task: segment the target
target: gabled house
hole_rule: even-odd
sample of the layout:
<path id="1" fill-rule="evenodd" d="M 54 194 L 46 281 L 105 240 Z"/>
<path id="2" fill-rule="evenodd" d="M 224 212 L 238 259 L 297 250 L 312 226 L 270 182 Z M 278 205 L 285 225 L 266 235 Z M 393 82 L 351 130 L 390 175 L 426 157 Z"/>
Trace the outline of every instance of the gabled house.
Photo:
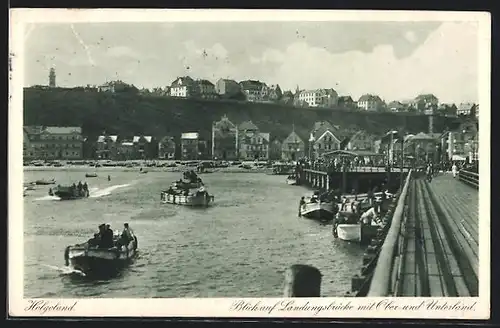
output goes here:
<path id="1" fill-rule="evenodd" d="M 406 107 L 402 102 L 398 101 L 392 101 L 387 105 L 387 109 L 391 112 L 404 112 Z"/>
<path id="2" fill-rule="evenodd" d="M 364 130 L 359 130 L 359 131 L 350 136 L 346 146 L 347 150 L 359 150 L 374 151 L 374 148 L 375 136 L 371 134 Z"/>
<path id="3" fill-rule="evenodd" d="M 97 159 L 113 160 L 117 158 L 118 150 L 118 135 L 101 135 L 97 137 L 96 150 L 96 155 Z"/>
<path id="4" fill-rule="evenodd" d="M 171 160 L 175 159 L 176 147 L 176 145 L 174 137 L 169 136 L 165 136 L 159 141 L 158 146 L 158 158 Z"/>
<path id="5" fill-rule="evenodd" d="M 252 80 L 246 80 L 239 83 L 242 91 L 245 94 L 247 101 L 254 102 L 259 102 L 263 100 L 263 95 L 267 95 L 267 88 L 266 84 L 260 81 Z"/>
<path id="6" fill-rule="evenodd" d="M 355 107 L 356 105 L 351 96 L 341 96 L 339 97 L 338 98 L 338 105 L 339 107 L 346 108 L 350 109 Z"/>
<path id="7" fill-rule="evenodd" d="M 460 103 L 458 107 L 457 108 L 457 115 L 462 116 L 474 116 L 475 114 L 475 109 L 476 105 L 472 103 Z"/>
<path id="8" fill-rule="evenodd" d="M 415 98 L 412 104 L 412 108 L 413 106 L 417 111 L 418 112 L 422 113 L 427 112 L 431 112 L 436 111 L 438 106 L 439 102 L 438 98 L 432 94 L 421 94 Z"/>
<path id="9" fill-rule="evenodd" d="M 198 97 L 205 99 L 214 99 L 218 98 L 218 96 L 215 89 L 215 85 L 211 82 L 207 80 L 203 79 L 196 81 L 195 86 L 197 88 L 196 93 Z"/>
<path id="10" fill-rule="evenodd" d="M 306 90 L 300 91 L 299 96 L 299 102 L 303 103 L 303 102 L 307 103 L 308 107 L 332 107 L 338 105 L 338 96 L 337 92 L 333 89 L 317 89 L 313 90 Z"/>
<path id="11" fill-rule="evenodd" d="M 379 111 L 383 109 L 384 105 L 384 103 L 380 97 L 376 95 L 366 94 L 360 97 L 357 103 L 357 106 L 367 111 Z"/>
<path id="12" fill-rule="evenodd" d="M 269 152 L 270 134 L 268 133 L 260 132 L 259 128 L 251 121 L 246 121 L 241 124 L 238 128 L 239 148 L 239 158 L 242 160 L 269 160 Z"/>
<path id="13" fill-rule="evenodd" d="M 458 108 L 457 107 L 455 104 L 448 104 L 442 103 L 441 105 L 440 103 L 437 109 L 437 113 L 447 116 L 456 116 Z"/>
<path id="14" fill-rule="evenodd" d="M 146 136 L 140 135 L 142 136 L 134 136 L 132 140 L 133 144 L 134 144 L 135 156 L 138 159 L 152 159 L 157 157 L 157 145 L 152 136 Z"/>
<path id="15" fill-rule="evenodd" d="M 286 105 L 293 105 L 294 101 L 294 94 L 290 91 L 285 91 L 282 96 L 280 100 L 280 102 Z"/>
<path id="16" fill-rule="evenodd" d="M 238 127 L 230 121 L 225 114 L 219 121 L 213 122 L 212 127 L 212 155 L 214 160 L 236 160 L 238 157 Z"/>
<path id="17" fill-rule="evenodd" d="M 228 97 L 232 95 L 234 95 L 240 92 L 241 92 L 241 86 L 236 81 L 229 79 L 219 79 L 216 83 L 215 89 L 217 94 Z"/>
<path id="18" fill-rule="evenodd" d="M 316 122 L 310 134 L 309 143 L 309 157 L 316 158 L 320 156 L 325 152 L 335 150 L 339 150 L 341 146 L 341 141 L 336 135 L 338 128 L 335 127 L 330 123 L 326 121 L 322 121 L 320 122 Z"/>
<path id="19" fill-rule="evenodd" d="M 140 91 L 134 86 L 126 83 L 120 80 L 115 80 L 117 81 L 109 81 L 102 85 L 97 88 L 98 92 L 107 92 L 112 93 L 130 91 L 138 93 Z"/>
<path id="20" fill-rule="evenodd" d="M 200 137 L 198 132 L 189 132 L 181 134 L 181 160 L 196 160 L 200 159 L 201 155 L 200 148 Z"/>
<path id="21" fill-rule="evenodd" d="M 277 85 L 273 85 L 269 86 L 268 90 L 268 94 L 267 99 L 268 100 L 271 102 L 278 102 L 281 98 L 283 94 L 282 95 L 282 91 L 279 85 L 275 84 Z"/>
<path id="22" fill-rule="evenodd" d="M 170 90 L 170 95 L 173 97 L 178 97 L 187 98 L 195 96 L 198 94 L 198 89 L 196 84 L 194 80 L 188 76 L 183 77 L 179 77 L 171 83 Z"/>
<path id="23" fill-rule="evenodd" d="M 297 134 L 295 130 L 293 130 L 282 143 L 281 155 L 281 159 L 288 161 L 296 161 L 300 159 L 305 157 L 306 145 L 303 139 Z"/>

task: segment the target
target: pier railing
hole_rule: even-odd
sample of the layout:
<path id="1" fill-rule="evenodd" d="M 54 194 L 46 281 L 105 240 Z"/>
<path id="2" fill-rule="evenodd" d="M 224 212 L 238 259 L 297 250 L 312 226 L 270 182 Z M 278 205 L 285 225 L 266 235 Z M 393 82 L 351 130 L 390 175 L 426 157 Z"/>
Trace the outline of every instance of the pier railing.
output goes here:
<path id="1" fill-rule="evenodd" d="M 477 173 L 464 170 L 460 170 L 459 173 L 459 180 L 468 185 L 474 188 L 479 189 L 479 174 Z"/>
<path id="2" fill-rule="evenodd" d="M 397 270 L 398 265 L 394 263 L 399 249 L 401 238 L 401 230 L 407 194 L 412 174 L 411 169 L 407 176 L 403 187 L 400 193 L 399 197 L 388 232 L 380 250 L 380 251 L 367 295 L 369 297 L 378 297 L 387 296 L 391 294 L 396 277 L 394 277 L 394 270 Z"/>

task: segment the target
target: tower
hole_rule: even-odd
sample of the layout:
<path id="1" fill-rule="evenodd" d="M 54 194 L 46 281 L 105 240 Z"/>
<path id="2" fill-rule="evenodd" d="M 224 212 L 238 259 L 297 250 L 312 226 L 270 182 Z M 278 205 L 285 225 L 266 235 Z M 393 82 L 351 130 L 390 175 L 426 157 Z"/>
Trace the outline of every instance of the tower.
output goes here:
<path id="1" fill-rule="evenodd" d="M 55 69 L 53 68 L 51 68 L 49 74 L 49 87 L 56 87 L 56 76 Z"/>

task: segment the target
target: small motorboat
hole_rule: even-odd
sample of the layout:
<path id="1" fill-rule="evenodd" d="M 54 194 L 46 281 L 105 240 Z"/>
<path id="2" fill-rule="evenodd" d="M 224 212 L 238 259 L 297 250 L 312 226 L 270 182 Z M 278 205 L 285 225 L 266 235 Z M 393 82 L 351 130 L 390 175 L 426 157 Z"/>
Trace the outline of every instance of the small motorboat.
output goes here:
<path id="1" fill-rule="evenodd" d="M 203 186 L 196 189 L 187 189 L 183 190 L 177 189 L 171 189 L 161 192 L 161 199 L 162 203 L 167 203 L 172 204 L 189 206 L 198 207 L 206 207 L 214 202 L 214 196 L 209 194 Z"/>
<path id="2" fill-rule="evenodd" d="M 360 221 L 360 214 L 356 213 L 352 211 L 341 211 L 336 214 L 333 227 L 333 233 L 334 237 L 344 241 L 357 242 L 370 241 L 377 233 L 377 231 L 380 226 L 374 222 L 370 224 L 362 224 Z"/>
<path id="3" fill-rule="evenodd" d="M 97 173 L 86 173 L 85 176 L 87 178 L 93 178 L 98 177 Z"/>
<path id="4" fill-rule="evenodd" d="M 335 213 L 334 202 L 329 200 L 323 201 L 315 195 L 305 199 L 305 203 L 300 207 L 300 212 L 301 216 L 303 216 L 307 218 L 319 220 L 323 221 L 327 221 L 332 220 Z"/>
<path id="5" fill-rule="evenodd" d="M 52 196 L 56 196 L 60 198 L 62 200 L 71 200 L 75 199 L 88 198 L 89 196 L 89 189 L 84 185 L 80 188 L 73 186 L 62 186 L 58 185 L 57 187 L 51 188 L 49 190 L 49 195 Z"/>
<path id="6" fill-rule="evenodd" d="M 35 183 L 37 185 L 49 185 L 57 183 L 55 182 L 57 181 L 53 178 L 50 180 L 44 180 L 46 179 L 36 180 Z"/>
<path id="7" fill-rule="evenodd" d="M 296 176 L 294 175 L 289 175 L 286 180 L 287 184 L 290 185 L 296 185 L 297 183 Z"/>
<path id="8" fill-rule="evenodd" d="M 27 183 L 25 184 L 24 185 L 24 189 L 25 191 L 34 190 L 37 188 L 35 186 L 37 185 L 34 183 Z"/>
<path id="9" fill-rule="evenodd" d="M 295 165 L 290 164 L 276 163 L 272 165 L 272 174 L 275 175 L 290 175 L 294 173 L 295 171 Z"/>
<path id="10" fill-rule="evenodd" d="M 129 245 L 117 246 L 110 248 L 101 248 L 92 245 L 88 241 L 82 244 L 78 244 L 66 247 L 64 255 L 65 264 L 83 273 L 87 276 L 103 276 L 114 275 L 131 263 L 138 254 L 138 241 L 136 236 L 130 231 L 132 237 L 128 244 Z M 118 245 L 117 243 L 120 238 L 120 234 L 115 233 L 113 237 L 114 245 Z"/>

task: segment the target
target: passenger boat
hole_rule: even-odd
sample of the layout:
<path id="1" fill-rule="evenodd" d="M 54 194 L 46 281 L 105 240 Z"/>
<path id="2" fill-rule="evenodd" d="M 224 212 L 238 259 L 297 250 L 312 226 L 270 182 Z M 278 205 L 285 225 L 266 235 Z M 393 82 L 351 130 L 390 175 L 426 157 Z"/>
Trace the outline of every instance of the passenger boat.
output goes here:
<path id="1" fill-rule="evenodd" d="M 359 242 L 368 241 L 376 235 L 379 227 L 374 221 L 371 225 L 362 224 L 359 222 L 360 216 L 359 214 L 347 211 L 337 212 L 335 219 L 335 222 L 333 228 L 333 234 L 335 238 L 346 241 L 355 242 Z"/>
<path id="2" fill-rule="evenodd" d="M 289 175 L 286 180 L 287 184 L 290 185 L 296 185 L 297 183 L 296 176 L 294 175 Z"/>
<path id="3" fill-rule="evenodd" d="M 56 182 L 57 181 L 53 178 L 50 180 L 44 180 L 46 179 L 36 180 L 35 183 L 37 185 L 46 185 L 55 184 Z"/>
<path id="4" fill-rule="evenodd" d="M 97 173 L 86 173 L 85 176 L 87 178 L 89 178 L 98 177 Z"/>
<path id="5" fill-rule="evenodd" d="M 313 196 L 305 200 L 306 202 L 301 206 L 300 211 L 301 215 L 307 218 L 321 220 L 332 220 L 334 215 L 334 201 L 321 201 L 317 198 L 313 200 Z"/>
<path id="6" fill-rule="evenodd" d="M 291 164 L 275 163 L 277 164 L 273 164 L 272 170 L 272 174 L 275 175 L 289 175 L 294 173 L 295 171 L 295 166 Z"/>
<path id="7" fill-rule="evenodd" d="M 132 260 L 138 255 L 138 241 L 136 236 L 131 232 L 132 239 L 129 244 L 121 247 L 115 246 L 111 248 L 100 248 L 97 246 L 92 246 L 87 242 L 66 247 L 64 257 L 66 266 L 70 266 L 74 269 L 82 272 L 87 276 L 95 276 L 112 275 L 117 273 L 133 261 Z M 116 231 L 113 237 L 115 244 L 121 236 Z"/>
<path id="8" fill-rule="evenodd" d="M 59 186 L 52 188 L 49 189 L 49 195 L 58 197 L 62 200 L 69 200 L 85 198 L 89 197 L 89 192 L 88 187 L 86 188 L 82 187 L 81 189 L 76 188 L 72 186 L 60 186 L 59 184 Z"/>
<path id="9" fill-rule="evenodd" d="M 173 190 L 161 191 L 161 199 L 162 203 L 166 203 L 180 205 L 190 206 L 197 207 L 208 206 L 214 202 L 214 196 L 209 194 L 204 187 L 202 187 L 195 189 L 188 189 L 187 195 L 184 191 L 177 189 Z"/>

